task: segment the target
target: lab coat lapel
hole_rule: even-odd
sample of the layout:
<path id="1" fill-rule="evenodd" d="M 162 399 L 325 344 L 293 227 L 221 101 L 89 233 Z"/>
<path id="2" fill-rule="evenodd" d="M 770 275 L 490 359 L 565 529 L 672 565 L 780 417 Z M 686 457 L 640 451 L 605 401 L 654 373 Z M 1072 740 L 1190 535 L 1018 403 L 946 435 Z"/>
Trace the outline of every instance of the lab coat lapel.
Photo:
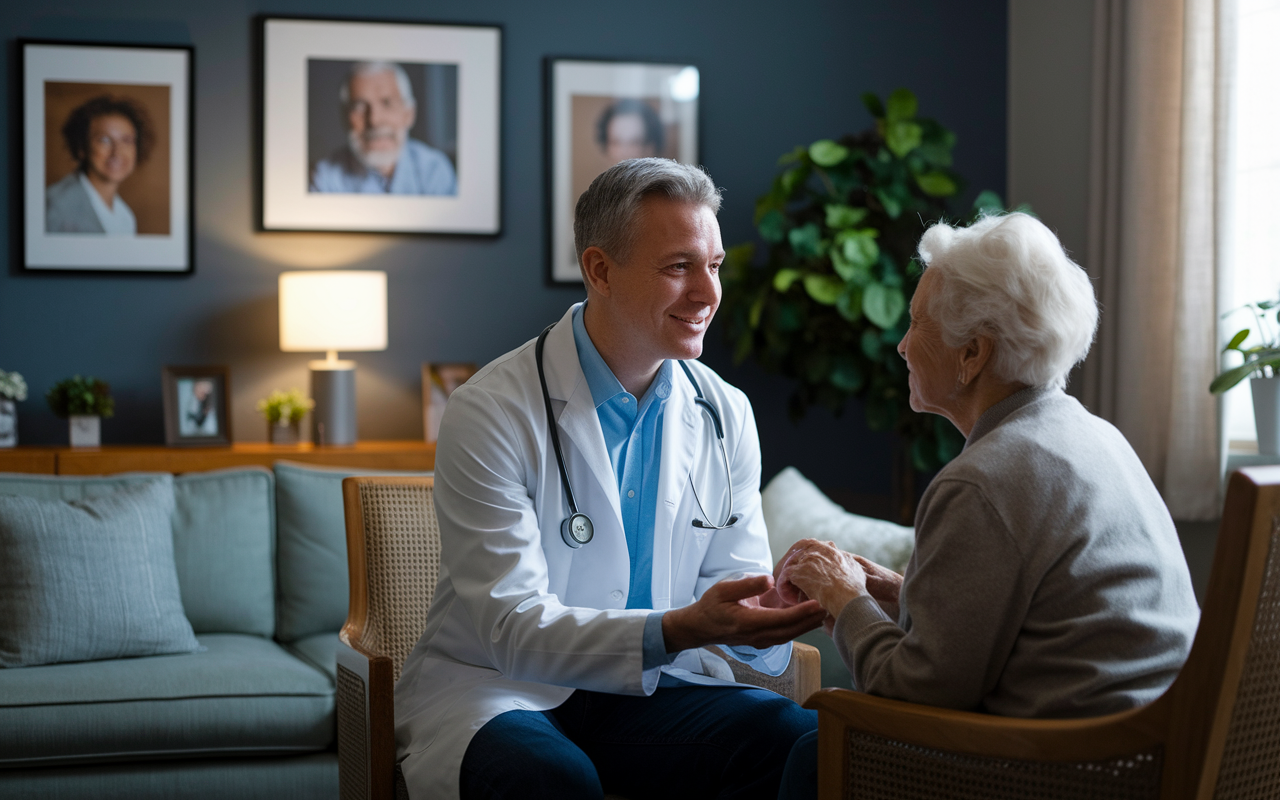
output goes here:
<path id="1" fill-rule="evenodd" d="M 612 465 L 609 459 L 591 392 L 579 362 L 572 327 L 573 306 L 547 337 L 544 355 L 548 391 L 556 408 L 559 402 L 565 404 L 558 412 L 557 421 L 564 436 L 566 449 L 574 448 L 585 463 L 585 472 L 590 473 L 590 479 L 596 481 L 608 499 L 619 528 L 622 527 L 620 499 Z M 582 474 L 575 468 L 574 459 L 565 452 L 566 466 L 575 485 L 581 484 Z M 583 496 L 579 494 L 577 498 L 580 504 Z"/>
<path id="2" fill-rule="evenodd" d="M 698 412 L 692 387 L 679 364 L 672 362 L 672 392 L 667 402 L 664 415 L 658 501 L 655 516 L 653 577 L 652 594 L 656 608 L 669 608 L 674 576 L 678 570 L 677 557 L 683 550 L 683 540 L 673 540 L 673 532 L 688 527 L 689 521 L 677 519 L 688 484 L 688 479 L 699 444 Z"/>

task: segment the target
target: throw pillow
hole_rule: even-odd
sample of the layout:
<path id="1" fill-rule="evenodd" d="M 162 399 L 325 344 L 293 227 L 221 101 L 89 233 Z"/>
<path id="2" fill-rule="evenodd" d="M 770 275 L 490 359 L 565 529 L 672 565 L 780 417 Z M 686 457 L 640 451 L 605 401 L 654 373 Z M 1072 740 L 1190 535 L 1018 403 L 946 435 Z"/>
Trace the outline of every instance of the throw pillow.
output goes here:
<path id="1" fill-rule="evenodd" d="M 175 503 L 171 476 L 163 476 L 107 495 L 68 502 L 0 495 L 0 666 L 11 667 L 196 651 L 199 645 L 183 612 L 175 566 L 171 518 Z"/>

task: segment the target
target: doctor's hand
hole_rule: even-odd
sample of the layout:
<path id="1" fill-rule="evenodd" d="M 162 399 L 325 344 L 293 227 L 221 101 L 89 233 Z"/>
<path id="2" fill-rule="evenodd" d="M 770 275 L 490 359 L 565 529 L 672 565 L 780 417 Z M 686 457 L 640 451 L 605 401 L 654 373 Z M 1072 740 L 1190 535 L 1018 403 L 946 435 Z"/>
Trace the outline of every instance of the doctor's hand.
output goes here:
<path id="1" fill-rule="evenodd" d="M 822 624 L 827 612 L 816 602 L 810 601 L 782 609 L 766 607 L 761 601 L 769 602 L 774 583 L 770 575 L 759 575 L 736 580 L 725 580 L 712 585 L 694 604 L 666 612 L 662 618 L 662 627 L 667 653 L 716 644 L 766 647 L 784 643 Z"/>

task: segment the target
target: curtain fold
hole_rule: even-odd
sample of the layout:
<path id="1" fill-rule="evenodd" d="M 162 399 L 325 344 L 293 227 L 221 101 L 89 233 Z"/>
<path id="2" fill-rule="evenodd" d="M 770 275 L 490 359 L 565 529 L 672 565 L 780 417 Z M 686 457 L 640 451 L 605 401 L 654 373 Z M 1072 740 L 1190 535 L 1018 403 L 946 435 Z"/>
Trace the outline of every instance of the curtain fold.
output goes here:
<path id="1" fill-rule="evenodd" d="M 1095 0 L 1094 89 L 1088 264 L 1103 310 L 1096 344 L 1081 373 L 1081 398 L 1095 413 L 1113 422 L 1132 444 L 1177 520 L 1208 520 L 1218 516 L 1223 451 L 1217 399 L 1206 390 L 1217 369 L 1222 288 L 1227 271 L 1221 243 L 1226 194 L 1221 185 L 1226 172 L 1230 0 Z"/>

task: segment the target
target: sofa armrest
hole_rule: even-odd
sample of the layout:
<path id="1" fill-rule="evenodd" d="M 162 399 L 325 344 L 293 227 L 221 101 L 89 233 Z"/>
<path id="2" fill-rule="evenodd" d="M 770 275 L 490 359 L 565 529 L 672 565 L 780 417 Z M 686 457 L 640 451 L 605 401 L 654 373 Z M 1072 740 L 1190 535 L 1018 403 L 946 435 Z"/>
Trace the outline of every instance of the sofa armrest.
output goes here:
<path id="1" fill-rule="evenodd" d="M 821 657 L 819 651 L 812 646 L 793 641 L 791 659 L 785 671 L 779 676 L 768 676 L 741 662 L 725 652 L 724 656 L 739 683 L 748 684 L 773 691 L 790 698 L 797 703 L 802 704 L 821 687 Z"/>
<path id="2" fill-rule="evenodd" d="M 393 797 L 395 764 L 394 715 L 393 701 L 394 693 L 393 666 L 390 658 L 374 655 L 347 641 L 340 641 L 337 652 L 337 726 L 340 796 L 342 800 L 381 800 Z"/>

